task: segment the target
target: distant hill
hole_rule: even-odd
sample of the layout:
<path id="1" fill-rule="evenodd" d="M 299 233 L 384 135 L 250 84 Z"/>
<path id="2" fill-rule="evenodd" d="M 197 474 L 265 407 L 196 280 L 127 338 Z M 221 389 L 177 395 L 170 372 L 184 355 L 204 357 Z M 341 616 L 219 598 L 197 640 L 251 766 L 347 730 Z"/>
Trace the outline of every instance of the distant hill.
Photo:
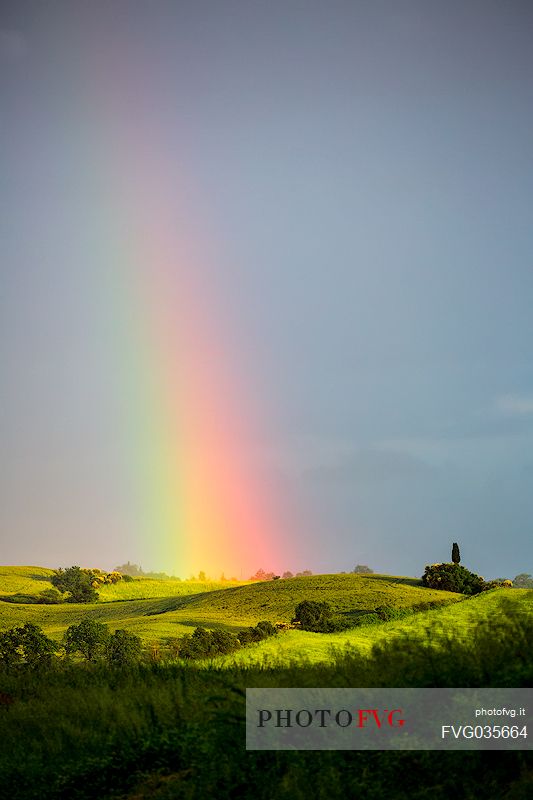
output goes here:
<path id="1" fill-rule="evenodd" d="M 0 595 L 27 594 L 38 594 L 44 590 L 52 588 L 50 578 L 53 574 L 54 570 L 41 567 L 29 566 L 0 566 Z"/>
<path id="2" fill-rule="evenodd" d="M 59 638 L 67 627 L 86 616 L 106 622 L 113 628 L 125 627 L 146 638 L 175 636 L 197 625 L 222 628 L 233 631 L 262 619 L 289 622 L 294 614 L 295 607 L 302 599 L 327 600 L 337 612 L 349 620 L 383 605 L 399 608 L 418 607 L 460 600 L 460 595 L 426 589 L 418 579 L 376 575 L 319 575 L 241 585 L 214 583 L 197 583 L 182 581 L 160 581 L 144 578 L 102 587 L 99 603 L 46 605 L 0 601 L 0 629 L 29 621 L 41 625 L 48 634 Z M 51 585 L 49 579 L 53 571 L 37 567 L 1 567 L 0 572 L 0 597 L 10 598 L 14 595 L 36 595 Z"/>
<path id="3" fill-rule="evenodd" d="M 297 604 L 303 600 L 327 601 L 338 613 L 350 616 L 373 611 L 380 606 L 388 606 L 396 608 L 406 608 L 457 601 L 462 597 L 455 593 L 426 589 L 418 579 L 383 575 L 328 574 L 261 582 L 244 586 L 228 587 L 221 590 L 172 599 L 162 610 L 166 613 L 186 608 L 189 613 L 206 611 L 238 618 L 268 619 L 272 621 L 290 621 Z"/>

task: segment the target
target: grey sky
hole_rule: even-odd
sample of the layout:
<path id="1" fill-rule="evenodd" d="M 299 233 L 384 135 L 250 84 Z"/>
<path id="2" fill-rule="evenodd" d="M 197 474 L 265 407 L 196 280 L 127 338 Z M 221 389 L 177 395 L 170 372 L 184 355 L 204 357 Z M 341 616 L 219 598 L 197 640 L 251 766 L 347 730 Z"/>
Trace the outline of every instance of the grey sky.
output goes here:
<path id="1" fill-rule="evenodd" d="M 2 471 L 0 517 L 3 563 L 97 563 L 110 567 L 129 558 L 147 568 L 179 570 L 179 566 L 151 562 L 151 551 L 130 536 L 134 519 L 118 426 L 123 407 L 110 340 L 116 323 L 105 288 L 103 261 L 112 259 L 91 237 L 90 150 L 100 127 L 88 84 L 106 79 L 97 64 L 116 62 L 117 75 L 133 68 L 141 109 L 160 130 L 161 155 L 170 175 L 186 174 L 189 224 L 200 228 L 207 218 L 218 262 L 209 282 L 239 347 L 240 367 L 254 397 L 267 400 L 269 438 L 258 446 L 258 457 L 302 515 L 296 535 L 301 562 L 257 567 L 338 571 L 363 563 L 394 574 L 420 574 L 425 563 L 448 559 L 452 541 L 459 541 L 464 563 L 487 577 L 532 572 L 533 452 L 533 13 L 528 2 L 425 1 L 343 2 L 159 2 L 30 3 L 4 2 L 0 16 L 1 163 L 0 238 L 2 245 L 0 317 Z M 135 125 L 135 97 L 126 97 L 117 115 Z"/>

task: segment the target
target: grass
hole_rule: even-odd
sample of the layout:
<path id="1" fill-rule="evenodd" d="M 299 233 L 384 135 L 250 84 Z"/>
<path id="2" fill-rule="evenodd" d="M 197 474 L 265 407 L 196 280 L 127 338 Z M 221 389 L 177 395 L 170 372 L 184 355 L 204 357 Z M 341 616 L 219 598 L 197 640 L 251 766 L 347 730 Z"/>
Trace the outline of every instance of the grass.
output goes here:
<path id="1" fill-rule="evenodd" d="M 402 635 L 415 635 L 437 620 L 443 632 L 465 633 L 483 620 L 499 617 L 506 601 L 513 599 L 518 613 L 526 613 L 531 607 L 531 594 L 524 590 L 502 589 L 489 592 L 464 600 L 461 595 L 424 588 L 417 579 L 379 575 L 323 575 L 240 585 L 211 583 L 202 583 L 140 579 L 104 587 L 102 601 L 92 604 L 35 605 L 0 602 L 0 630 L 28 622 L 36 623 L 59 644 L 67 627 L 87 617 L 108 624 L 111 630 L 123 628 L 140 636 L 147 647 L 154 642 L 165 643 L 201 625 L 207 628 L 219 628 L 234 633 L 263 619 L 290 622 L 297 603 L 304 599 L 326 600 L 342 615 L 354 623 L 358 615 L 384 605 L 405 609 L 437 604 L 428 610 L 420 611 L 403 619 L 370 626 L 353 627 L 344 632 L 324 635 L 292 630 L 217 660 L 216 665 L 225 668 L 260 664 L 309 663 L 332 662 L 338 652 L 349 648 L 368 653 L 374 645 Z M 3 567 L 0 571 L 0 593 L 8 594 L 7 587 L 16 592 L 33 581 L 40 589 L 52 571 L 38 568 Z"/>
<path id="2" fill-rule="evenodd" d="M 375 644 L 371 651 L 339 653 L 330 663 L 304 664 L 292 661 L 280 666 L 249 664 L 218 667 L 213 663 L 199 670 L 195 665 L 158 664 L 120 671 L 82 665 L 36 673 L 24 672 L 0 675 L 1 690 L 12 692 L 16 700 L 8 714 L 0 714 L 0 796 L 16 800 L 55 800 L 65 796 L 81 800 L 96 797 L 120 800 L 194 800 L 209 797 L 294 800 L 359 797 L 374 800 L 390 797 L 402 800 L 447 800 L 451 796 L 475 800 L 482 785 L 484 797 L 502 800 L 525 800 L 533 790 L 532 753 L 357 752 L 245 752 L 243 727 L 244 689 L 253 686 L 530 686 L 533 679 L 533 636 L 532 593 L 502 592 L 499 602 L 495 592 L 449 608 L 429 612 L 418 628 Z M 489 622 L 442 631 L 441 618 L 454 612 Z"/>
<path id="3" fill-rule="evenodd" d="M 29 594 L 37 595 L 43 590 L 53 588 L 49 580 L 53 573 L 53 570 L 40 567 L 26 566 L 0 566 L 0 595 Z"/>
<path id="4" fill-rule="evenodd" d="M 202 800 L 206 797 L 299 800 L 364 796 L 366 800 L 447 800 L 451 796 L 477 800 L 482 785 L 484 797 L 502 800 L 523 800 L 533 794 L 533 768 L 531 753 L 363 752 L 245 752 L 242 708 L 246 686 L 530 686 L 533 680 L 533 591 L 497 589 L 471 598 L 426 589 L 415 579 L 386 576 L 325 575 L 240 586 L 143 580 L 110 586 L 97 604 L 48 606 L 0 602 L 0 630 L 31 620 L 59 642 L 66 627 L 88 616 L 138 633 L 147 642 L 173 637 L 200 624 L 234 631 L 262 619 L 288 621 L 300 599 L 325 599 L 349 620 L 380 605 L 411 609 L 441 601 L 438 605 L 395 621 L 325 635 L 291 630 L 226 657 L 189 664 L 162 660 L 121 671 L 79 664 L 32 672 L 26 669 L 0 673 L 0 691 L 11 693 L 16 700 L 8 713 L 0 712 L 0 798 L 15 800 L 88 800 L 99 797 L 115 800 Z M 46 587 L 50 571 L 37 568 L 1 568 L 0 594 L 36 593 Z"/>
<path id="5" fill-rule="evenodd" d="M 526 590 L 499 589 L 484 593 L 444 607 L 437 607 L 416 613 L 402 620 L 395 620 L 377 625 L 362 626 L 339 633 L 319 634 L 295 630 L 286 631 L 251 648 L 245 648 L 233 654 L 217 659 L 215 663 L 220 666 L 264 664 L 279 665 L 298 662 L 305 663 L 333 662 L 341 652 L 357 650 L 362 653 L 369 653 L 374 645 L 380 645 L 393 639 L 407 636 L 424 638 L 428 627 L 433 626 L 434 635 L 444 637 L 451 634 L 464 638 L 481 623 L 502 619 L 506 615 L 509 603 L 513 604 L 514 614 L 521 617 L 533 616 L 533 592 Z"/>
<path id="6" fill-rule="evenodd" d="M 446 602 L 456 602 L 461 598 L 458 594 L 427 589 L 417 579 L 377 575 L 324 575 L 237 585 L 140 579 L 102 587 L 99 603 L 47 605 L 0 602 L 0 630 L 27 622 L 40 625 L 48 636 L 60 641 L 67 627 L 87 616 L 109 625 L 111 629 L 123 628 L 140 636 L 146 643 L 156 640 L 166 640 L 182 635 L 198 625 L 226 630 L 233 633 L 262 619 L 289 622 L 293 616 L 296 605 L 303 599 L 327 600 L 338 613 L 353 623 L 362 614 L 384 605 L 405 609 Z M 3 587 L 10 586 L 13 593 L 20 591 L 24 581 L 37 583 L 40 591 L 48 586 L 49 570 L 43 570 L 39 579 L 35 578 L 38 568 L 4 568 L 0 580 L 0 596 L 9 594 Z M 300 632 L 286 640 L 296 644 L 288 649 L 290 656 L 302 646 L 325 658 L 327 646 L 345 641 L 338 635 L 327 636 L 313 634 L 311 638 Z"/>

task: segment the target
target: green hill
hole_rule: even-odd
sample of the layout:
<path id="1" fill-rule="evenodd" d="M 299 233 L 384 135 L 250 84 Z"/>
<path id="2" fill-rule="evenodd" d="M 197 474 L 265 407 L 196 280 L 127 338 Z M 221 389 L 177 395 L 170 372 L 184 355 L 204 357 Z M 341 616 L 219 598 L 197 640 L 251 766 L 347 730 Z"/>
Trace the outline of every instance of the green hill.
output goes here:
<path id="1" fill-rule="evenodd" d="M 91 604 L 74 604 L 46 605 L 0 601 L 0 630 L 29 621 L 41 626 L 48 635 L 60 642 L 67 627 L 88 617 L 108 624 L 111 630 L 124 628 L 142 637 L 145 643 L 163 643 L 191 631 L 195 627 L 218 628 L 236 633 L 242 628 L 265 618 L 273 622 L 288 622 L 293 618 L 295 606 L 302 600 L 324 600 L 355 626 L 343 632 L 324 635 L 291 629 L 254 647 L 244 648 L 233 655 L 217 661 L 222 667 L 234 664 L 285 663 L 303 658 L 311 662 L 332 661 L 339 650 L 354 646 L 360 652 L 369 650 L 374 643 L 407 633 L 420 633 L 423 637 L 428 626 L 435 623 L 443 634 L 463 634 L 483 620 L 495 619 L 506 605 L 512 604 L 513 614 L 533 613 L 533 591 L 500 588 L 466 600 L 461 594 L 426 589 L 418 579 L 380 575 L 319 575 L 241 585 L 213 583 L 196 583 L 142 579 L 106 587 L 101 601 Z M 36 594 L 50 585 L 48 579 L 53 571 L 35 567 L 2 567 L 0 571 L 0 596 L 8 597 L 20 592 Z M 381 606 L 418 611 L 403 619 L 380 624 L 356 627 L 357 617 Z"/>
<path id="2" fill-rule="evenodd" d="M 198 625 L 220 628 L 235 632 L 262 619 L 289 622 L 293 616 L 295 607 L 302 599 L 327 600 L 337 612 L 349 620 L 383 605 L 399 608 L 421 607 L 460 600 L 460 595 L 426 589 L 416 579 L 374 575 L 322 575 L 241 585 L 213 583 L 196 583 L 142 579 L 103 588 L 100 602 L 92 604 L 74 604 L 46 605 L 0 601 L 0 629 L 30 621 L 39 625 L 51 636 L 59 640 L 68 626 L 79 621 L 86 616 L 109 624 L 111 628 L 123 627 L 136 633 L 147 641 L 178 636 Z M 53 571 L 31 567 L 4 567 L 0 572 L 0 596 L 8 597 L 20 592 L 35 594 L 50 586 L 48 579 Z"/>
<path id="3" fill-rule="evenodd" d="M 40 567 L 26 566 L 0 566 L 0 596 L 4 595 L 27 594 L 38 594 L 44 590 L 52 588 L 50 580 L 54 570 Z"/>
<path id="4" fill-rule="evenodd" d="M 236 664 L 247 667 L 260 664 L 279 667 L 302 661 L 312 663 L 334 661 L 343 652 L 354 650 L 359 653 L 369 652 L 373 645 L 398 637 L 414 636 L 427 643 L 428 638 L 438 646 L 440 639 L 445 643 L 448 637 L 465 638 L 481 624 L 488 626 L 503 618 L 519 620 L 525 616 L 533 616 L 533 591 L 524 589 L 497 589 L 466 598 L 454 595 L 461 601 L 420 612 L 401 619 L 380 624 L 357 627 L 339 633 L 323 634 L 294 630 L 290 630 L 250 648 L 244 648 L 232 655 L 215 660 L 216 664 L 226 667 Z"/>
<path id="5" fill-rule="evenodd" d="M 219 591 L 192 595 L 186 598 L 174 598 L 161 610 L 168 614 L 174 612 L 202 615 L 206 613 L 222 618 L 229 618 L 243 621 L 265 619 L 272 621 L 289 622 L 293 616 L 296 605 L 303 600 L 327 601 L 339 614 L 354 618 L 361 613 L 368 613 L 383 605 L 399 608 L 406 608 L 457 601 L 460 596 L 455 593 L 426 589 L 417 579 L 380 575 L 333 574 L 329 575 L 317 575 L 273 581 L 266 581 L 245 586 L 229 587 Z"/>
<path id="6" fill-rule="evenodd" d="M 200 581 L 160 580 L 147 577 L 137 577 L 130 581 L 121 581 L 115 584 L 105 584 L 98 590 L 100 602 L 114 602 L 118 600 L 147 599 L 195 594 L 224 588 L 228 586 L 247 585 L 249 581 L 235 583 L 216 581 L 198 582 Z M 19 595 L 38 596 L 43 590 L 53 588 L 50 579 L 55 570 L 46 568 L 30 566 L 2 566 L 0 570 L 0 597 Z"/>

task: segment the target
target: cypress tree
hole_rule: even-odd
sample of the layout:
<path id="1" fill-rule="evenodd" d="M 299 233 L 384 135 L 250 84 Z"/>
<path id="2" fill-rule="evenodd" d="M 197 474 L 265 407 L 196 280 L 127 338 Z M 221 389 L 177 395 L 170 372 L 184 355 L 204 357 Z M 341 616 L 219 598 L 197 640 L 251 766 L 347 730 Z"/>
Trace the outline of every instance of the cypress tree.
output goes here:
<path id="1" fill-rule="evenodd" d="M 452 561 L 455 565 L 460 563 L 460 553 L 458 544 L 455 541 L 452 546 Z"/>

